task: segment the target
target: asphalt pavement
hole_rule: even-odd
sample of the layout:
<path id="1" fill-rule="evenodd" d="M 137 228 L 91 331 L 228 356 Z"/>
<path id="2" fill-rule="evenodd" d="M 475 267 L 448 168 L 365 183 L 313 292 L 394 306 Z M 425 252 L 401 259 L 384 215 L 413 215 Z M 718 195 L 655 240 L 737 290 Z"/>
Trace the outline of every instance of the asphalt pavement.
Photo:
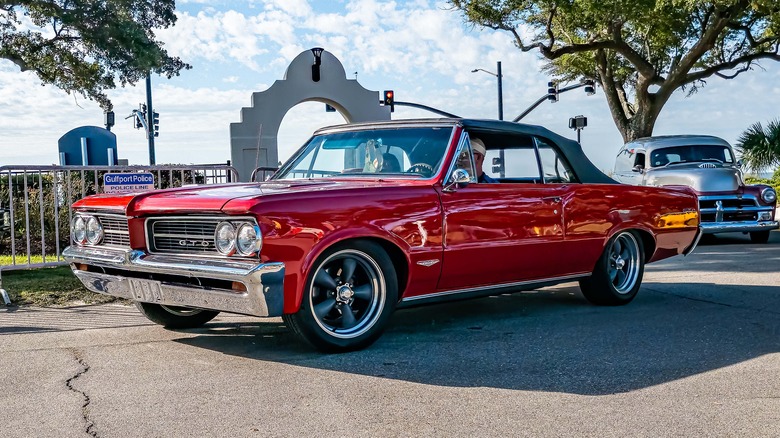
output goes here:
<path id="1" fill-rule="evenodd" d="M 222 315 L 199 330 L 168 331 L 147 321 L 131 306 L 111 305 L 58 308 L 13 308 L 0 311 L 0 431 L 2 437 L 86 437 L 447 436 L 780 436 L 780 232 L 775 231 L 769 244 L 753 244 L 740 233 L 705 240 L 693 254 L 648 265 L 639 295 L 628 307 L 598 307 L 586 304 L 575 283 L 503 296 L 398 311 L 381 340 L 365 351 L 336 355 L 319 354 L 297 340 L 279 320 Z"/>

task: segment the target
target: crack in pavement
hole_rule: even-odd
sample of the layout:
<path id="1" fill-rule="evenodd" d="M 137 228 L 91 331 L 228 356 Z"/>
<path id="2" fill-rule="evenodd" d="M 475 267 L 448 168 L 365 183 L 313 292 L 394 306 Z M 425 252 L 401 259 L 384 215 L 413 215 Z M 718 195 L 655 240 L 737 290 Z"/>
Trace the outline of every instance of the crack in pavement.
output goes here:
<path id="1" fill-rule="evenodd" d="M 98 438 L 99 436 L 95 428 L 94 422 L 89 417 L 89 410 L 88 408 L 91 402 L 90 397 L 84 392 L 75 388 L 72 383 L 89 371 L 90 367 L 84 360 L 80 351 L 73 348 L 69 348 L 67 349 L 82 368 L 73 376 L 66 380 L 66 385 L 69 390 L 82 396 L 83 403 L 81 407 L 81 414 L 85 424 L 85 432 L 93 437 Z"/>

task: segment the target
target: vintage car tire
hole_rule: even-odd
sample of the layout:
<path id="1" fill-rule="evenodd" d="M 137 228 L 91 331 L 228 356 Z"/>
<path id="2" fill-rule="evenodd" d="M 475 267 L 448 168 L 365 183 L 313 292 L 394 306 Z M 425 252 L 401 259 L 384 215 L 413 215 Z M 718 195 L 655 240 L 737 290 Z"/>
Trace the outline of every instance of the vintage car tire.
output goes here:
<path id="1" fill-rule="evenodd" d="M 767 231 L 749 232 L 750 238 L 752 243 L 767 243 L 769 239 L 770 235 L 770 230 L 765 230 Z"/>
<path id="2" fill-rule="evenodd" d="M 611 306 L 628 304 L 636 295 L 641 285 L 644 269 L 645 259 L 644 250 L 641 238 L 633 231 L 623 231 L 618 233 L 610 239 L 597 263 L 591 276 L 580 281 L 580 287 L 583 294 L 588 301 L 594 304 Z"/>
<path id="3" fill-rule="evenodd" d="M 321 255 L 313 265 L 306 282 L 302 302 L 298 312 L 284 315 L 283 320 L 292 331 L 321 351 L 331 353 L 352 351 L 368 347 L 382 334 L 395 307 L 398 295 L 398 282 L 394 266 L 388 254 L 376 243 L 361 240 L 335 246 Z M 343 310 L 348 310 L 351 317 L 345 320 L 347 314 Z M 342 278 L 346 269 L 349 279 Z"/>
<path id="4" fill-rule="evenodd" d="M 136 302 L 136 306 L 143 315 L 153 322 L 168 328 L 176 329 L 193 328 L 201 326 L 215 318 L 220 312 L 218 311 L 204 310 L 170 306 L 166 306 L 150 303 Z"/>

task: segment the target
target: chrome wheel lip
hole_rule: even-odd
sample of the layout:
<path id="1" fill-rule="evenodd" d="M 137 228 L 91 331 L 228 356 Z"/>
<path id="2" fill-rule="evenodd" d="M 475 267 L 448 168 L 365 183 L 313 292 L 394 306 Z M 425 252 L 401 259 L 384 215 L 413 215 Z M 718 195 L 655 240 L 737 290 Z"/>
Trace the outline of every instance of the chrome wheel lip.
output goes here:
<path id="1" fill-rule="evenodd" d="M 641 266 L 640 261 L 639 245 L 634 235 L 627 232 L 618 235 L 613 242 L 609 250 L 608 271 L 613 286 L 618 294 L 625 295 L 630 293 L 637 283 Z"/>
<path id="2" fill-rule="evenodd" d="M 345 329 L 331 325 L 322 320 L 314 311 L 315 306 L 313 290 L 316 286 L 312 282 L 308 290 L 309 311 L 320 328 L 330 336 L 341 339 L 351 339 L 361 336 L 372 328 L 380 318 L 386 299 L 386 285 L 384 275 L 377 262 L 370 256 L 364 252 L 353 249 L 345 249 L 332 254 L 319 264 L 314 272 L 315 276 L 317 272 L 334 260 L 347 256 L 353 258 L 362 269 L 371 277 L 372 289 L 372 297 L 363 315 L 358 319 L 358 323 L 352 327 Z"/>

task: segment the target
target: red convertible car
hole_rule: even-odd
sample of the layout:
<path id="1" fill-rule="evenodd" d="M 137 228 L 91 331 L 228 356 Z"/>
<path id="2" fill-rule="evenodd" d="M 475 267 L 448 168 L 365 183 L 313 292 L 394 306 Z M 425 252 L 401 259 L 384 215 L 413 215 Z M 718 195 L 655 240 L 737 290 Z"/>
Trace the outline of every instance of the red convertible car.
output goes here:
<path id="1" fill-rule="evenodd" d="M 630 302 L 639 290 L 645 264 L 692 251 L 700 235 L 698 201 L 690 187 L 643 187 L 618 184 L 593 166 L 576 143 L 541 127 L 496 121 L 457 119 L 429 119 L 346 125 L 321 129 L 266 182 L 162 190 L 137 194 L 96 195 L 79 200 L 71 227 L 73 244 L 63 252 L 77 277 L 92 291 L 133 300 L 147 318 L 166 327 L 185 328 L 203 325 L 222 311 L 264 317 L 281 316 L 290 329 L 322 351 L 345 351 L 367 347 L 380 336 L 395 308 L 504 293 L 578 280 L 583 294 L 590 303 L 618 306 Z M 493 182 L 481 183 L 479 164 Z"/>

